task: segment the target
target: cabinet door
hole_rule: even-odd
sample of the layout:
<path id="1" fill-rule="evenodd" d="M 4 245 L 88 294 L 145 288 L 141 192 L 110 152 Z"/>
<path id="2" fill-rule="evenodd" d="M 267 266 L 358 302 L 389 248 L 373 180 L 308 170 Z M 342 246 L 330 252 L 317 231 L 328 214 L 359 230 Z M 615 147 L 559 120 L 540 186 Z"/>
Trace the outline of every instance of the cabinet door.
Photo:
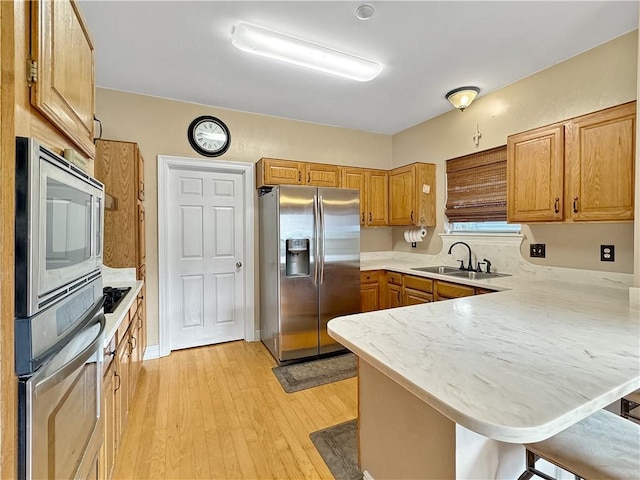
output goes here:
<path id="1" fill-rule="evenodd" d="M 309 185 L 323 187 L 338 187 L 339 183 L 339 176 L 338 167 L 334 165 L 308 163 L 304 165 L 305 167 L 305 176 L 306 184 Z"/>
<path id="2" fill-rule="evenodd" d="M 263 185 L 258 184 L 258 187 L 265 185 L 278 185 L 282 184 L 295 185 L 302 185 L 306 183 L 302 177 L 304 170 L 304 166 L 302 163 L 293 161 L 268 158 L 262 158 L 260 167 L 262 171 L 258 178 L 262 177 L 262 181 Z"/>
<path id="3" fill-rule="evenodd" d="M 136 144 L 129 142 L 98 140 L 96 147 L 95 177 L 105 184 L 105 191 L 114 197 L 117 205 L 115 209 L 105 210 L 103 261 L 105 265 L 114 268 L 138 268 L 140 255 L 138 240 L 140 233 L 139 228 L 138 189 L 136 171 L 137 167 Z"/>
<path id="4" fill-rule="evenodd" d="M 621 106 L 612 108 L 577 118 L 568 123 L 566 135 L 567 194 L 566 201 L 570 211 L 567 216 L 574 221 L 600 221 L 633 220 L 634 204 L 635 120 L 635 101 Z"/>
<path id="5" fill-rule="evenodd" d="M 144 172 L 144 160 L 140 152 L 138 147 L 136 147 L 137 155 L 137 169 L 136 174 L 137 172 L 138 186 L 138 200 L 143 201 L 145 200 L 145 195 Z"/>
<path id="6" fill-rule="evenodd" d="M 146 263 L 146 259 L 145 230 L 146 226 L 145 217 L 145 209 L 142 204 L 138 204 L 138 226 L 137 255 L 138 255 L 136 268 Z"/>
<path id="7" fill-rule="evenodd" d="M 136 314 L 132 321 L 130 328 L 129 367 L 129 394 L 130 402 L 132 403 L 134 397 L 140 370 L 142 358 L 141 359 L 140 348 L 141 344 L 139 338 L 140 334 L 138 312 Z"/>
<path id="8" fill-rule="evenodd" d="M 387 307 L 392 308 L 399 307 L 403 305 L 402 292 L 402 287 L 398 285 L 392 284 L 387 284 Z"/>
<path id="9" fill-rule="evenodd" d="M 115 404 L 115 390 L 118 380 L 115 375 L 116 360 L 113 360 L 103 378 L 103 385 L 104 407 L 103 413 L 104 423 L 104 439 L 102 448 L 101 463 L 101 477 L 107 480 L 111 478 L 114 464 L 116 448 L 116 427 Z"/>
<path id="10" fill-rule="evenodd" d="M 380 309 L 379 300 L 379 285 L 376 283 L 369 284 L 365 284 L 361 285 L 361 311 L 366 312 L 375 311 Z"/>
<path id="11" fill-rule="evenodd" d="M 140 331 L 139 335 L 141 362 L 143 359 L 147 344 L 146 312 L 145 295 L 146 291 L 146 287 L 144 284 L 137 298 L 138 304 L 139 326 Z"/>
<path id="12" fill-rule="evenodd" d="M 509 222 L 559 221 L 563 219 L 564 128 L 562 124 L 558 124 L 542 128 L 508 137 L 507 148 L 507 214 Z"/>
<path id="13" fill-rule="evenodd" d="M 415 225 L 417 215 L 415 197 L 415 164 L 392 170 L 389 175 L 389 225 Z"/>
<path id="14" fill-rule="evenodd" d="M 37 77 L 31 86 L 31 104 L 77 145 L 90 159 L 95 157 L 93 117 L 95 104 L 94 51 L 93 42 L 80 12 L 75 2 L 64 0 L 41 0 L 32 2 L 31 31 L 32 35 L 31 54 L 32 58 L 37 64 Z"/>
<path id="15" fill-rule="evenodd" d="M 340 167 L 340 187 L 343 188 L 357 189 L 360 193 L 360 224 L 364 226 L 366 224 L 365 219 L 367 210 L 366 208 L 365 185 L 365 170 L 357 168 L 346 168 Z"/>
<path id="16" fill-rule="evenodd" d="M 414 305 L 418 304 L 429 303 L 433 301 L 433 295 L 421 291 L 408 288 L 404 288 L 403 303 L 405 305 Z"/>
<path id="17" fill-rule="evenodd" d="M 116 379 L 115 393 L 116 427 L 116 449 L 124 430 L 127 419 L 129 408 L 129 373 L 130 351 L 129 332 L 120 340 L 117 350 Z"/>
<path id="18" fill-rule="evenodd" d="M 365 172 L 366 205 L 367 211 L 365 221 L 367 226 L 384 226 L 388 225 L 388 172 L 384 171 L 369 170 Z"/>

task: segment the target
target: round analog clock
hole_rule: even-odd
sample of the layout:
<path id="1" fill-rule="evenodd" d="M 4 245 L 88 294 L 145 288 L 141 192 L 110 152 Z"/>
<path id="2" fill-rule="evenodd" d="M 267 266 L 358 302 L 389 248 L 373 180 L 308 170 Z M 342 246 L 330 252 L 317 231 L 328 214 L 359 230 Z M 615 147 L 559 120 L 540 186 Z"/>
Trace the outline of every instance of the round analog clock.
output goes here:
<path id="1" fill-rule="evenodd" d="M 205 115 L 194 119 L 189 126 L 188 131 L 188 139 L 190 144 L 194 150 L 202 155 L 212 157 L 219 156 L 226 152 L 230 145 L 230 133 L 228 128 L 222 121 L 215 117 Z"/>

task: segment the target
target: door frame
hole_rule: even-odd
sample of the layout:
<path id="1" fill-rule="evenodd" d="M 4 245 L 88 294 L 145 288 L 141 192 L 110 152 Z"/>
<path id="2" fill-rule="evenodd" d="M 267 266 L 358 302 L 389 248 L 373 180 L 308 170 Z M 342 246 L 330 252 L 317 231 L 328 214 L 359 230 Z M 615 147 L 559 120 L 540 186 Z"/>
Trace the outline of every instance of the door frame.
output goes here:
<path id="1" fill-rule="evenodd" d="M 242 175 L 244 190 L 244 236 L 245 240 L 244 257 L 244 341 L 251 341 L 259 340 L 255 335 L 255 270 L 254 261 L 255 255 L 254 232 L 254 164 L 245 162 L 234 162 L 164 155 L 158 155 L 158 241 L 159 341 L 159 357 L 168 356 L 171 352 L 169 316 L 167 312 L 167 301 L 170 281 L 168 273 L 169 265 L 168 233 L 168 216 L 160 213 L 168 211 L 169 176 L 172 170 L 184 170 L 200 172 L 216 172 Z"/>

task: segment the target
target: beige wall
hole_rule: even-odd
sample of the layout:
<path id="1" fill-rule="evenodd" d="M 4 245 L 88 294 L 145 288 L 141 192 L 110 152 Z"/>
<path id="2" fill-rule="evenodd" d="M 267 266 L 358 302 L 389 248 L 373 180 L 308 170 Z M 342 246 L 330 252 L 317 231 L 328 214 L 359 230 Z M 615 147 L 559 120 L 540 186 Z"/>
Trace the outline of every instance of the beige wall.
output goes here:
<path id="1" fill-rule="evenodd" d="M 187 139 L 187 128 L 191 121 L 199 115 L 213 115 L 223 120 L 230 129 L 232 140 L 230 149 L 218 159 L 226 161 L 256 162 L 262 156 L 344 165 L 363 166 L 387 169 L 391 168 L 391 136 L 344 129 L 175 101 L 98 88 L 96 98 L 96 111 L 104 129 L 102 138 L 137 142 L 145 159 L 147 280 L 148 332 L 148 344 L 153 345 L 158 344 L 158 309 L 157 154 L 193 157 L 200 157 L 191 148 Z M 364 250 L 391 250 L 390 228 L 368 229 L 362 236 Z"/>
<path id="2" fill-rule="evenodd" d="M 437 228 L 430 229 L 426 239 L 416 250 L 403 241 L 403 228 L 393 228 L 393 249 L 425 253 L 438 253 L 442 245 L 437 234 L 444 232 L 445 160 L 506 144 L 506 137 L 512 134 L 636 99 L 638 36 L 635 31 L 487 95 L 481 95 L 464 113 L 454 110 L 399 133 L 393 136 L 393 167 L 417 161 L 437 163 Z M 552 225 L 523 226 L 523 232 L 527 237 L 522 247 L 523 255 L 528 259 L 529 242 L 546 244 L 547 258 L 536 261 L 540 264 L 632 273 L 634 260 L 633 223 L 626 224 Z M 603 264 L 599 259 L 599 244 L 614 244 L 616 248 L 616 262 Z M 475 146 L 472 137 L 476 131 L 476 123 L 482 135 L 479 148 Z"/>

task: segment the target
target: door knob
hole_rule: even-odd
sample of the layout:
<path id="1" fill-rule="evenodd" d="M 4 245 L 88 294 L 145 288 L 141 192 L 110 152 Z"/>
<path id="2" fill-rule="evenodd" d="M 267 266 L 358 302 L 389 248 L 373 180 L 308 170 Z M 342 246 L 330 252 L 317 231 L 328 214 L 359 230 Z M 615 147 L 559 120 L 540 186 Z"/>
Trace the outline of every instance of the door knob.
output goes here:
<path id="1" fill-rule="evenodd" d="M 236 268 L 240 268 L 242 267 L 242 263 L 241 262 L 237 262 L 236 264 Z"/>

